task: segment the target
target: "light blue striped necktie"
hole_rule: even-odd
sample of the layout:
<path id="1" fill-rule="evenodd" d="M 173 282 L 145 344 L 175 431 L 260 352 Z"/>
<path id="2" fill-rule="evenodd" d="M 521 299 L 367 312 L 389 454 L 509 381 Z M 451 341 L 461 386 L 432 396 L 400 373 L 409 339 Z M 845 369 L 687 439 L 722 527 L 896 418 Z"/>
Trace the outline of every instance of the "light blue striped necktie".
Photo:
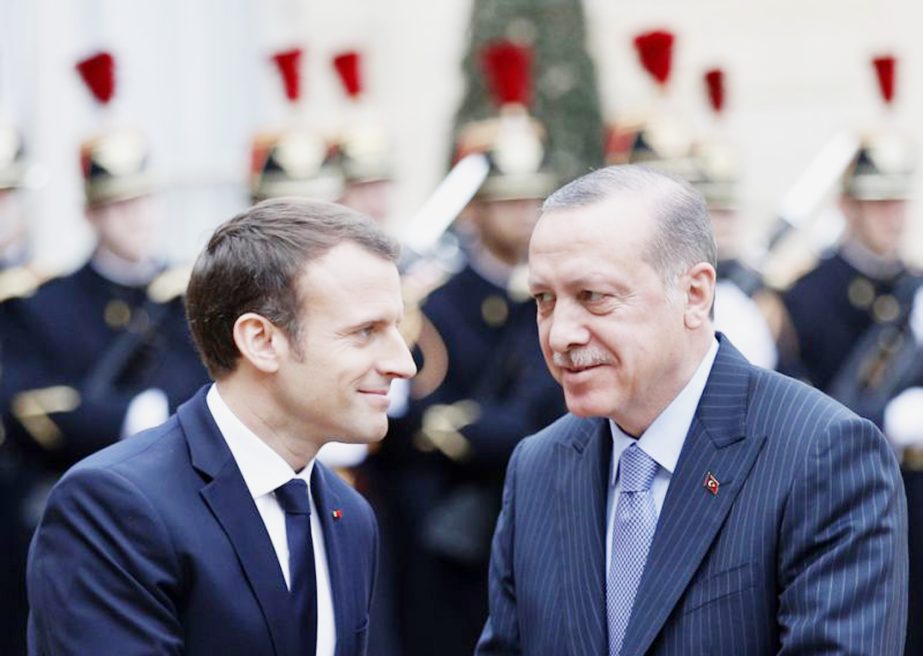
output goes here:
<path id="1" fill-rule="evenodd" d="M 609 656 L 619 656 L 638 586 L 641 579 L 657 521 L 656 507 L 650 488 L 659 465 L 634 443 L 622 452 L 619 462 L 619 480 L 621 488 L 616 507 L 613 528 L 611 555 L 607 579 L 607 608 Z"/>

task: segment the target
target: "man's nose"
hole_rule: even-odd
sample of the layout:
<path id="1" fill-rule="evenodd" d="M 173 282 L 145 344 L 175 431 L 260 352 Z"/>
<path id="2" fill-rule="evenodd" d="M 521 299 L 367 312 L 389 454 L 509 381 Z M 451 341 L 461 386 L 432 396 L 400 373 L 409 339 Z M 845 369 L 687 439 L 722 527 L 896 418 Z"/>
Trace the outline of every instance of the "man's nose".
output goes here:
<path id="1" fill-rule="evenodd" d="M 582 309 L 574 303 L 563 303 L 559 301 L 550 316 L 546 319 L 549 323 L 548 330 L 548 344 L 553 351 L 563 353 L 576 346 L 581 346 L 587 344 L 590 335 L 582 319 Z"/>
<path id="2" fill-rule="evenodd" d="M 383 359 L 381 368 L 382 373 L 392 378 L 408 379 L 414 376 L 417 372 L 417 368 L 406 342 L 396 327 L 389 336 L 387 348 L 388 350 L 387 356 Z"/>

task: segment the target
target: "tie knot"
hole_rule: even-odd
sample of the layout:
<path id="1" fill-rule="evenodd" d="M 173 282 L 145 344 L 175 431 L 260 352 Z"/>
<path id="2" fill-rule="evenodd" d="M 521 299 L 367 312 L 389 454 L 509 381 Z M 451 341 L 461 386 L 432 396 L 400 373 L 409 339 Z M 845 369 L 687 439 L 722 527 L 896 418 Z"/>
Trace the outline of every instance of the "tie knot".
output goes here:
<path id="1" fill-rule="evenodd" d="M 622 452 L 619 463 L 619 477 L 622 491 L 629 492 L 639 492 L 649 490 L 659 465 L 635 444 L 632 444 Z"/>
<path id="2" fill-rule="evenodd" d="M 276 497 L 285 512 L 289 514 L 310 515 L 310 500 L 307 491 L 307 484 L 303 479 L 293 478 L 275 490 Z"/>

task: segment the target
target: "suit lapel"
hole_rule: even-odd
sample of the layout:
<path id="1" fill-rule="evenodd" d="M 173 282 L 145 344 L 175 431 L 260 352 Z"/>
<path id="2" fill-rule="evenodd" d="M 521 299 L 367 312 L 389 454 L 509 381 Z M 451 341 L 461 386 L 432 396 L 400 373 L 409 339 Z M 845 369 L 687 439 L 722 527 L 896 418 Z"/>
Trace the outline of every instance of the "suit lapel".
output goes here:
<path id="1" fill-rule="evenodd" d="M 718 354 L 685 442 L 668 490 L 624 640 L 623 656 L 641 655 L 646 652 L 684 592 L 720 529 L 765 440 L 764 436 L 745 436 L 745 426 L 749 389 L 750 366 L 737 351 L 722 338 Z M 717 494 L 712 494 L 705 486 L 706 477 L 710 472 L 719 483 Z"/>
<path id="2" fill-rule="evenodd" d="M 202 489 L 200 493 L 228 537 L 236 553 L 247 580 L 261 608 L 270 633 L 276 654 L 291 654 L 295 650 L 294 620 L 286 586 L 275 552 L 262 520 L 237 466 L 207 407 L 205 399 L 206 386 L 190 401 L 179 408 L 178 417 L 189 444 L 193 465 L 210 480 Z"/>
<path id="3" fill-rule="evenodd" d="M 565 609 L 572 651 L 576 653 L 606 653 L 605 579 L 605 524 L 607 480 L 611 455 L 611 439 L 607 440 L 608 427 L 604 420 L 573 420 L 580 422 L 572 438 L 558 445 L 560 466 L 558 471 L 555 516 L 561 556 L 558 562 L 561 567 Z"/>
<path id="4" fill-rule="evenodd" d="M 359 557 L 354 553 L 356 540 L 350 539 L 350 528 L 356 518 L 352 517 L 334 518 L 334 512 L 342 513 L 342 504 L 340 498 L 328 483 L 327 478 L 335 475 L 316 462 L 311 485 L 312 493 L 322 526 L 334 613 L 336 630 L 336 655 L 347 654 L 353 651 L 351 646 L 355 638 L 354 632 L 356 628 L 351 620 L 358 616 L 356 609 L 352 608 L 353 592 L 347 585 L 353 584 L 355 580 L 345 568 L 347 563 L 356 566 L 360 561 Z"/>

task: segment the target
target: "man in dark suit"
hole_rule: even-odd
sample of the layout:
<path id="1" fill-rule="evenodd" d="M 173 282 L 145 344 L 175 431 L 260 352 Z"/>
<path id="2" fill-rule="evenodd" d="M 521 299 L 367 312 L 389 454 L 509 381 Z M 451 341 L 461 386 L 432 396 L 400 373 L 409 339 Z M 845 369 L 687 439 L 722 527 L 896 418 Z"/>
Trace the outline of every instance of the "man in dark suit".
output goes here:
<path id="1" fill-rule="evenodd" d="M 0 654 L 25 655 L 27 614 L 25 572 L 28 545 L 52 485 L 65 470 L 84 457 L 135 432 L 160 424 L 208 379 L 191 341 L 181 297 L 189 273 L 185 267 L 166 268 L 158 252 L 157 237 L 164 217 L 156 202 L 156 187 L 149 161 L 150 152 L 142 134 L 134 129 L 112 126 L 82 142 L 78 156 L 85 195 L 85 215 L 95 241 L 91 257 L 75 271 L 42 283 L 24 266 L 6 270 L 0 278 L 0 416 L 5 439 L 0 441 L 0 512 L 10 549 L 0 561 L 0 577 L 9 581 L 0 597 Z M 0 166 L 0 189 L 8 182 L 22 183 L 22 154 L 18 154 L 11 166 Z M 107 61 L 102 53 L 81 63 L 93 67 Z M 102 86 L 111 91 L 115 73 L 110 68 Z M 0 204 L 7 208 L 11 191 L 0 190 Z"/>
<path id="2" fill-rule="evenodd" d="M 602 169 L 574 181 L 548 198 L 530 244 L 530 286 L 536 300 L 540 340 L 549 369 L 562 385 L 570 414 L 518 446 L 508 468 L 503 509 L 495 534 L 490 578 L 491 612 L 478 648 L 478 654 L 652 654 L 901 653 L 906 619 L 906 508 L 896 459 L 874 425 L 802 383 L 750 365 L 724 337 L 714 331 L 710 317 L 715 281 L 715 247 L 703 198 L 684 183 L 648 169 L 631 166 Z"/>
<path id="3" fill-rule="evenodd" d="M 187 291 L 188 317 L 201 357 L 217 383 L 201 390 L 164 424 L 97 453 L 71 469 L 55 487 L 32 544 L 28 569 L 30 654 L 178 653 L 189 654 L 318 654 L 343 656 L 364 653 L 369 610 L 377 559 L 377 526 L 366 501 L 313 458 L 326 441 L 373 442 L 387 432 L 388 389 L 393 378 L 409 378 L 416 369 L 397 327 L 403 313 L 395 245 L 367 217 L 333 204 L 290 198 L 263 202 L 219 227 L 196 262 Z"/>

